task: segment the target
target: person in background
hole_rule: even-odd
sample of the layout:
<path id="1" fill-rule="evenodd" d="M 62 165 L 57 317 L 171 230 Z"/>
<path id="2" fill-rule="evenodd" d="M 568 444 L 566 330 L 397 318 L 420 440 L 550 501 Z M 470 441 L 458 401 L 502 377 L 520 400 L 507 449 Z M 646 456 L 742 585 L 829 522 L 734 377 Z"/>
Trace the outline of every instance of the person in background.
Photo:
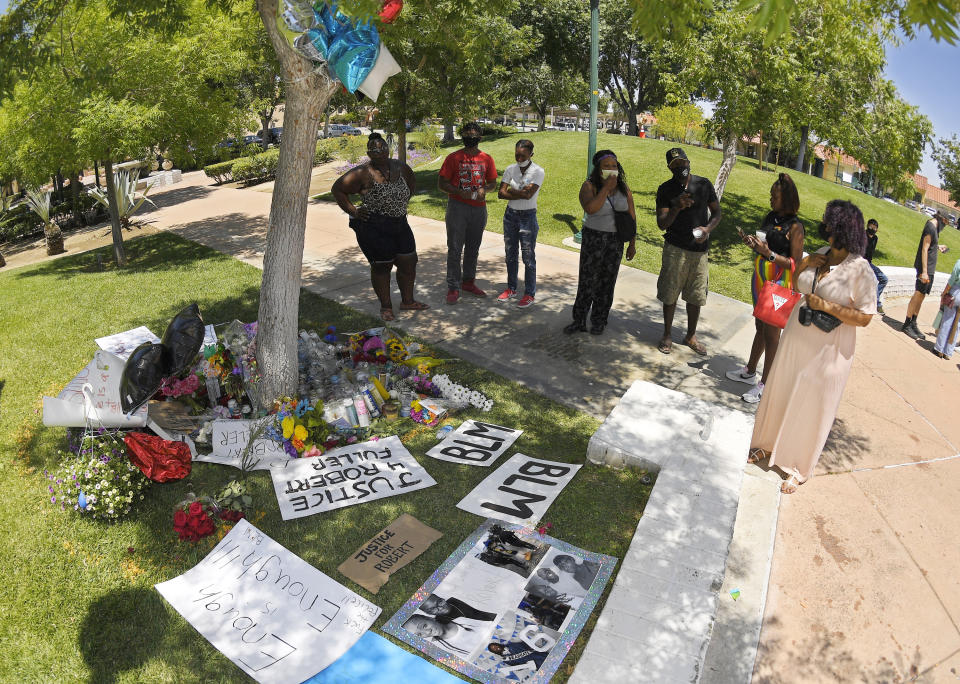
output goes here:
<path id="1" fill-rule="evenodd" d="M 545 176 L 545 170 L 532 161 L 534 146 L 532 141 L 524 139 L 517 142 L 515 149 L 516 163 L 508 166 L 503 175 L 498 192 L 499 198 L 508 200 L 503 221 L 507 282 L 506 288 L 497 298 L 499 302 L 505 302 L 516 295 L 518 290 L 518 249 L 524 265 L 524 293 L 516 306 L 524 308 L 534 304 L 536 289 L 536 270 L 535 247 L 539 228 L 537 220 L 537 198 Z"/>
<path id="2" fill-rule="evenodd" d="M 754 463 L 769 456 L 769 464 L 780 468 L 789 477 L 781 486 L 782 493 L 791 494 L 812 475 L 836 416 L 838 406 L 853 363 L 856 341 L 856 329 L 869 324 L 876 312 L 876 280 L 868 263 L 862 256 L 867 243 L 862 214 L 852 202 L 834 199 L 827 206 L 818 232 L 830 245 L 805 258 L 796 271 L 797 290 L 806 295 L 805 301 L 794 307 L 783 334 L 777 355 L 770 371 L 770 385 L 762 396 L 756 416 L 748 463 Z"/>
<path id="3" fill-rule="evenodd" d="M 946 251 L 946 247 L 939 245 L 938 241 L 940 233 L 947 222 L 946 217 L 942 212 L 938 211 L 932 218 L 925 223 L 915 259 L 914 267 L 917 274 L 914 293 L 907 307 L 906 318 L 901 330 L 910 337 L 916 340 L 923 340 L 926 336 L 917 328 L 916 320 L 925 297 L 931 291 L 934 279 L 938 253 Z"/>
<path id="4" fill-rule="evenodd" d="M 397 282 L 401 295 L 401 310 L 428 310 L 428 305 L 414 298 L 417 257 L 415 240 L 407 219 L 407 204 L 415 189 L 415 178 L 410 166 L 389 157 L 387 144 L 379 133 L 370 133 L 367 148 L 369 161 L 350 170 L 336 180 L 331 190 L 340 208 L 350 216 L 349 226 L 355 231 L 358 244 L 370 264 L 372 286 L 379 300 L 382 321 L 391 321 L 395 319 L 391 297 L 391 274 L 393 266 L 397 267 Z M 349 196 L 359 194 L 363 203 L 358 206 L 354 205 Z"/>
<path id="5" fill-rule="evenodd" d="M 495 188 L 498 175 L 493 158 L 478 149 L 483 135 L 479 123 L 469 122 L 460 129 L 464 147 L 448 155 L 441 166 L 438 178 L 438 188 L 449 195 L 446 213 L 447 247 L 447 304 L 457 304 L 462 290 L 484 298 L 487 294 L 475 284 L 478 254 L 487 220 L 486 194 Z"/>
<path id="6" fill-rule="evenodd" d="M 885 314 L 881 301 L 881 295 L 888 282 L 888 278 L 881 269 L 876 266 L 872 261 L 878 240 L 877 234 L 879 226 L 876 219 L 871 218 L 867 223 L 866 231 L 867 235 L 867 245 L 864 256 L 870 264 L 875 276 L 878 280 L 877 297 L 877 310 L 878 314 Z"/>
<path id="7" fill-rule="evenodd" d="M 684 151 L 678 147 L 667 151 L 666 160 L 673 177 L 659 186 L 656 197 L 657 225 L 665 234 L 662 263 L 657 285 L 657 297 L 663 304 L 664 334 L 658 345 L 658 350 L 667 355 L 672 351 L 672 325 L 677 301 L 681 295 L 686 303 L 687 319 L 687 333 L 682 342 L 700 355 L 706 355 L 706 348 L 696 339 L 696 330 L 702 305 L 706 303 L 708 288 L 708 262 L 707 253 L 710 235 L 723 217 L 715 190 L 711 182 L 705 178 L 690 174 L 690 163 Z"/>
<path id="8" fill-rule="evenodd" d="M 960 306 L 960 259 L 957 259 L 941 297 L 941 313 L 937 327 L 937 337 L 934 347 L 934 354 L 943 359 L 950 359 L 958 340 L 957 326 L 958 322 L 958 306 Z"/>
<path id="9" fill-rule="evenodd" d="M 589 313 L 591 322 L 590 334 L 601 335 L 606 326 L 623 251 L 623 245 L 616 231 L 614 211 L 628 211 L 635 221 L 636 216 L 632 194 L 627 184 L 624 171 L 612 150 L 600 150 L 593 155 L 591 173 L 580 189 L 579 200 L 586 214 L 583 224 L 577 292 L 573 308 L 573 321 L 562 330 L 566 334 L 587 331 L 586 322 Z M 626 253 L 627 260 L 632 260 L 636 252 L 635 237 L 630 240 Z"/>
<path id="10" fill-rule="evenodd" d="M 781 173 L 770 189 L 770 202 L 771 210 L 763 220 L 759 232 L 764 236 L 745 235 L 741 232 L 742 242 L 756 252 L 754 260 L 754 273 L 751 284 L 754 307 L 765 282 L 772 281 L 788 289 L 793 288 L 793 273 L 803 254 L 804 229 L 797 216 L 800 201 L 796 187 L 788 174 Z M 759 402 L 776 355 L 782 329 L 755 318 L 756 331 L 746 366 L 728 371 L 725 375 L 732 380 L 752 385 L 751 389 L 742 394 L 742 399 L 750 404 Z M 764 371 L 758 382 L 756 370 L 760 359 L 765 356 Z"/>

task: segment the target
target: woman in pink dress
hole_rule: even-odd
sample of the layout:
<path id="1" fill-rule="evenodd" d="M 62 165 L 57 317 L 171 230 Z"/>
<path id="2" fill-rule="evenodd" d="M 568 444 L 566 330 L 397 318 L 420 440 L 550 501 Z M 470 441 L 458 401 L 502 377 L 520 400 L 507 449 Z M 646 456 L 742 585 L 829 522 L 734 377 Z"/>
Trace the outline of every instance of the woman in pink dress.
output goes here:
<path id="1" fill-rule="evenodd" d="M 770 465 L 779 467 L 789 478 L 780 486 L 783 493 L 792 493 L 812 475 L 834 420 L 852 364 L 856 341 L 856 328 L 868 325 L 876 311 L 876 279 L 869 264 L 862 256 L 867 243 L 862 212 L 850 201 L 834 200 L 827 205 L 819 232 L 830 245 L 804 259 L 796 271 L 797 290 L 807 296 L 794 309 L 787 324 L 757 412 L 748 462 L 752 463 L 770 456 Z"/>

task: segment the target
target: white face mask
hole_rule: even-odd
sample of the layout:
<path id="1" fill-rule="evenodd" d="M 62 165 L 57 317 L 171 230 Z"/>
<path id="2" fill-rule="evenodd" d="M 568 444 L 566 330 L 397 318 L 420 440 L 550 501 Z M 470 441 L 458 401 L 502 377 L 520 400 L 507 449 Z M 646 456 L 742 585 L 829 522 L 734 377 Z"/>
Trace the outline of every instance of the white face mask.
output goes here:
<path id="1" fill-rule="evenodd" d="M 533 161 L 529 159 L 525 162 L 519 162 L 517 163 L 519 168 L 524 170 L 528 168 L 532 162 Z"/>
<path id="2" fill-rule="evenodd" d="M 619 175 L 619 169 L 601 169 L 601 174 L 603 179 L 606 179 L 611 176 L 615 176 L 615 177 Z"/>

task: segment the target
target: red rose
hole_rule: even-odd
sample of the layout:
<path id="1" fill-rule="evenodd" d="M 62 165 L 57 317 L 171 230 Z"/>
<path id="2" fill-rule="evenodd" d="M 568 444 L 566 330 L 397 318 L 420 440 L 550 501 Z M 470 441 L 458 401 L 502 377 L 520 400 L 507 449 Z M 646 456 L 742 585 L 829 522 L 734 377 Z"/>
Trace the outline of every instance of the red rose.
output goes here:
<path id="1" fill-rule="evenodd" d="M 187 517 L 183 510 L 177 510 L 174 515 L 173 525 L 175 529 L 182 528 L 186 525 Z"/>
<path id="2" fill-rule="evenodd" d="M 198 536 L 201 537 L 207 536 L 213 533 L 215 529 L 213 522 L 207 519 L 202 522 L 197 531 Z"/>
<path id="3" fill-rule="evenodd" d="M 197 501 L 193 501 L 189 506 L 189 513 L 192 515 L 196 515 L 202 513 L 202 505 Z"/>

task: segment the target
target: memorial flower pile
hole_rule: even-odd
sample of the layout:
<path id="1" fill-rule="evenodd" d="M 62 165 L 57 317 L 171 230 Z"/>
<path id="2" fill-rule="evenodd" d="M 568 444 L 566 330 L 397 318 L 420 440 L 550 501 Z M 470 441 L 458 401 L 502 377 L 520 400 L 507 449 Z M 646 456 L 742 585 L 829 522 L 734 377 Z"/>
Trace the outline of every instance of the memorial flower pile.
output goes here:
<path id="1" fill-rule="evenodd" d="M 273 408 L 274 422 L 266 428 L 266 435 L 283 445 L 285 451 L 290 458 L 307 457 L 319 455 L 327 448 L 331 432 L 330 428 L 323 416 L 323 401 L 310 406 L 309 401 L 305 399 L 298 400 L 286 398 L 275 403 Z M 333 445 L 338 442 L 334 438 Z"/>
<path id="2" fill-rule="evenodd" d="M 246 517 L 245 512 L 252 503 L 251 497 L 247 495 L 245 486 L 236 479 L 228 483 L 215 497 L 205 496 L 196 497 L 191 493 L 188 499 L 178 504 L 174 511 L 173 528 L 181 541 L 197 541 L 202 538 L 213 534 L 216 529 L 218 520 L 227 523 L 234 523 Z"/>
<path id="3" fill-rule="evenodd" d="M 45 471 L 49 484 L 50 502 L 64 510 L 70 509 L 97 519 L 117 520 L 129 514 L 135 502 L 144 499 L 143 493 L 150 481 L 129 461 L 124 442 L 109 432 L 101 430 L 81 438 L 77 452 L 60 453 L 63 459 L 60 467 L 52 473 Z"/>

